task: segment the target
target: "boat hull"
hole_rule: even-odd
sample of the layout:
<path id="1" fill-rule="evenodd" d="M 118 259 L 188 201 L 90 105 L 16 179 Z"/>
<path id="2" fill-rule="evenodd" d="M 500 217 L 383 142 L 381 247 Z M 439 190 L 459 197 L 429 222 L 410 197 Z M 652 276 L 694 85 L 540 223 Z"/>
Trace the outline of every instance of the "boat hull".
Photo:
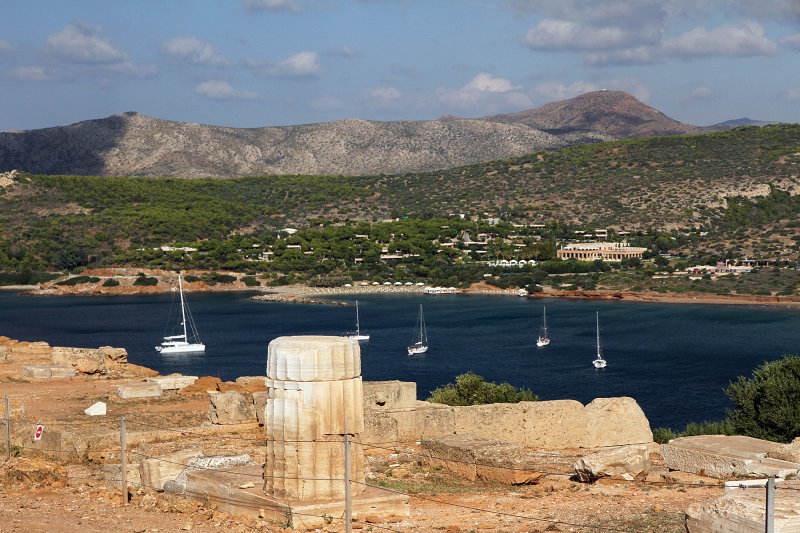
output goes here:
<path id="1" fill-rule="evenodd" d="M 550 344 L 550 340 L 545 338 L 539 338 L 537 341 L 537 347 L 542 347 L 546 346 Z"/>
<path id="2" fill-rule="evenodd" d="M 359 334 L 356 334 L 352 335 L 346 335 L 347 338 L 356 339 L 354 340 L 361 341 L 367 341 L 370 339 L 370 335 Z"/>
<path id="3" fill-rule="evenodd" d="M 412 346 L 408 347 L 408 354 L 411 355 L 416 355 L 426 353 L 428 349 L 428 346 Z"/>
<path id="4" fill-rule="evenodd" d="M 162 354 L 173 354 L 196 353 L 205 353 L 205 345 L 200 343 L 177 343 L 175 344 L 157 346 L 155 350 Z"/>
<path id="5" fill-rule="evenodd" d="M 593 366 L 597 369 L 605 368 L 607 363 L 604 359 L 597 359 L 593 361 Z"/>

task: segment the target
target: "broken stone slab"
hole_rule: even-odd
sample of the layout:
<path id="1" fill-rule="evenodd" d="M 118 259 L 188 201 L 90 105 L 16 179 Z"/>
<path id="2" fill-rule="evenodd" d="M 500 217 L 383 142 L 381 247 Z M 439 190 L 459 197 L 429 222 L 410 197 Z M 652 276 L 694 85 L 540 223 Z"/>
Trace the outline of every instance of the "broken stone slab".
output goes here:
<path id="1" fill-rule="evenodd" d="M 27 365 L 22 367 L 23 376 L 38 379 L 45 379 L 58 378 L 73 377 L 76 375 L 76 371 L 69 365 Z"/>
<path id="2" fill-rule="evenodd" d="M 472 481 L 479 479 L 495 481 L 507 484 L 516 484 L 535 483 L 544 475 L 536 470 L 536 458 L 521 446 L 517 444 L 501 442 L 473 435 L 450 435 L 421 439 L 421 453 L 426 464 L 436 467 L 443 467 Z"/>
<path id="3" fill-rule="evenodd" d="M 154 382 L 141 382 L 139 383 L 134 383 L 118 385 L 118 394 L 120 398 L 127 399 L 141 398 L 160 397 L 164 394 L 159 384 Z"/>
<path id="4" fill-rule="evenodd" d="M 165 492 L 177 494 L 184 494 L 186 490 L 187 473 L 195 471 L 224 472 L 233 468 L 243 466 L 252 466 L 256 464 L 248 454 L 239 454 L 235 455 L 223 455 L 199 457 L 193 458 L 188 460 L 185 467 L 174 480 L 167 480 L 164 484 L 163 489 Z"/>
<path id="5" fill-rule="evenodd" d="M 696 502 L 689 505 L 685 512 L 685 522 L 688 533 L 760 533 L 765 531 L 765 490 L 759 487 L 749 489 L 731 491 L 712 501 Z M 774 533 L 795 533 L 800 531 L 800 499 L 797 495 L 800 488 L 800 481 L 794 480 L 776 483 L 774 506 Z"/>
<path id="6" fill-rule="evenodd" d="M 147 378 L 147 382 L 154 382 L 159 384 L 162 390 L 177 390 L 193 384 L 199 378 L 196 376 L 186 376 L 179 374 L 172 374 L 165 376 L 156 376 Z"/>
<path id="7" fill-rule="evenodd" d="M 269 395 L 267 391 L 258 391 L 252 393 L 253 402 L 256 419 L 260 426 L 264 426 L 265 422 L 265 410 L 267 402 Z"/>
<path id="8" fill-rule="evenodd" d="M 650 470 L 650 462 L 648 445 L 628 445 L 614 448 L 605 449 L 585 456 L 576 461 L 573 467 L 579 478 L 583 480 L 595 480 L 603 477 L 620 476 L 631 481 L 638 476 L 647 475 Z"/>
<path id="9" fill-rule="evenodd" d="M 84 412 L 86 415 L 93 416 L 97 416 L 106 415 L 107 411 L 107 405 L 103 402 L 99 401 L 87 408 Z"/>
<path id="10" fill-rule="evenodd" d="M 767 453 L 767 457 L 796 463 L 800 463 L 800 437 L 796 437 L 791 443 L 778 445 Z"/>
<path id="11" fill-rule="evenodd" d="M 768 458 L 767 454 L 779 445 L 773 442 L 742 436 L 703 435 L 673 439 L 659 448 L 664 461 L 664 465 L 670 469 L 683 471 L 721 479 L 734 476 L 755 477 L 773 476 L 786 477 L 790 474 L 800 472 L 800 464 Z"/>
<path id="12" fill-rule="evenodd" d="M 247 398 L 242 394 L 232 391 L 221 393 L 214 393 L 209 395 L 210 402 L 209 407 L 208 418 L 211 423 L 223 425 L 249 423 L 256 421 L 255 408 L 251 400 Z"/>
<path id="13" fill-rule="evenodd" d="M 139 465 L 139 471 L 142 485 L 148 487 L 158 490 L 164 490 L 164 485 L 169 481 L 174 481 L 186 467 L 190 460 L 204 456 L 203 452 L 196 450 L 185 450 L 152 458 L 144 459 Z"/>

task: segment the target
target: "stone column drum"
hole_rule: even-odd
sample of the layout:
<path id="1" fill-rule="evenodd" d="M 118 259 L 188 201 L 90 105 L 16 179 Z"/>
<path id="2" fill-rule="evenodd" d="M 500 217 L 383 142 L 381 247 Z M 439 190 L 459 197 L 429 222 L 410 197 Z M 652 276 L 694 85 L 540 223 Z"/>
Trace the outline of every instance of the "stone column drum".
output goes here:
<path id="1" fill-rule="evenodd" d="M 360 349 L 357 340 L 332 336 L 291 336 L 275 338 L 269 345 L 266 377 L 268 398 L 265 409 L 266 449 L 264 492 L 276 498 L 305 501 L 336 500 L 345 498 L 344 467 L 344 433 L 351 436 L 351 492 L 354 497 L 365 489 L 364 458 L 360 442 L 364 427 Z"/>

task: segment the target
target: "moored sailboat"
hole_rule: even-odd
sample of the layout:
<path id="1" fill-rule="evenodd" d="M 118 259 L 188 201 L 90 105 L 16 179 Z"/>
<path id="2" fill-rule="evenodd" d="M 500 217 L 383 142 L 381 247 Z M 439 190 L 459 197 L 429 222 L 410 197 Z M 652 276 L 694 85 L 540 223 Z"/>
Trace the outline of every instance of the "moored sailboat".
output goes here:
<path id="1" fill-rule="evenodd" d="M 366 333 L 361 333 L 360 328 L 358 301 L 356 300 L 355 304 L 356 308 L 356 327 L 355 332 L 349 332 L 344 336 L 360 341 L 366 341 L 370 339 L 370 335 Z"/>
<path id="2" fill-rule="evenodd" d="M 407 347 L 408 355 L 416 355 L 425 353 L 428 349 L 428 340 L 422 305 L 420 304 L 417 320 L 414 331 L 414 335 L 412 339 L 412 344 Z"/>
<path id="3" fill-rule="evenodd" d="M 537 347 L 543 347 L 549 345 L 550 341 L 548 331 L 546 317 L 546 307 L 543 306 L 543 321 L 537 341 Z"/>
<path id="4" fill-rule="evenodd" d="M 596 357 L 593 361 L 593 364 L 596 369 L 601 369 L 606 367 L 607 362 L 601 354 L 600 342 L 599 327 L 599 312 L 596 312 L 596 342 L 597 352 Z"/>
<path id="5" fill-rule="evenodd" d="M 182 289 L 182 279 L 179 273 L 178 278 L 179 290 L 181 305 L 181 325 L 183 333 L 178 335 L 165 336 L 161 344 L 154 349 L 160 353 L 165 354 L 204 353 L 206 345 L 201 342 L 192 316 L 188 306 L 185 301 Z M 192 338 L 190 343 L 189 333 Z"/>

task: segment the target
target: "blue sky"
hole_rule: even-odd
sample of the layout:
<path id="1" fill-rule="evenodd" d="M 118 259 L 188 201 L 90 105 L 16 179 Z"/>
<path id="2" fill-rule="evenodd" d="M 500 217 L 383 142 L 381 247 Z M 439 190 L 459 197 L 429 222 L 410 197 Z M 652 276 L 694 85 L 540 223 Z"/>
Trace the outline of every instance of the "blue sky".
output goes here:
<path id="1" fill-rule="evenodd" d="M 679 121 L 702 126 L 744 116 L 762 120 L 800 122 L 800 0 L 134 0 L 32 0 L 28 2 L 4 2 L 0 19 L 0 130 L 43 128 L 133 111 L 164 119 L 238 127 L 258 127 L 324 122 L 354 117 L 372 120 L 429 120 L 447 114 L 469 118 L 524 110 L 600 88 L 623 90 Z"/>

